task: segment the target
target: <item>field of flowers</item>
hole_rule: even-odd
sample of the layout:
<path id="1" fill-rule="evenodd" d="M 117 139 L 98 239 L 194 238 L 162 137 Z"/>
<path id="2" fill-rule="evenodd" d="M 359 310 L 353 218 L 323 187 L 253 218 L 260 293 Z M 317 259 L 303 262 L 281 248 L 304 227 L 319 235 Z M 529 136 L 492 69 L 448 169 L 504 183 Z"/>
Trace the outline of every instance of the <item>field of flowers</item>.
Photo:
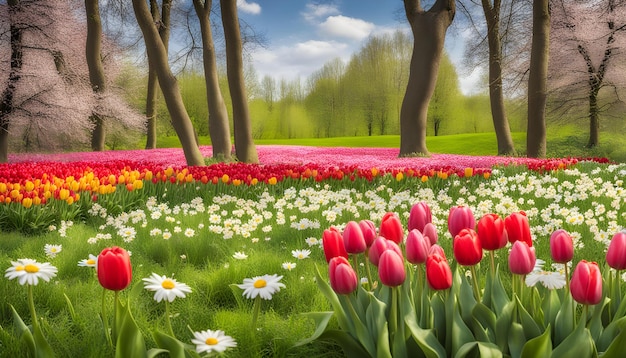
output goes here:
<path id="1" fill-rule="evenodd" d="M 170 149 L 39 155 L 14 154 L 0 168 L 0 261 L 7 268 L 0 286 L 0 357 L 33 355 L 71 357 L 156 356 L 160 354 L 179 357 L 218 353 L 233 357 L 452 356 L 529 356 L 589 352 L 611 358 L 621 351 L 626 301 L 622 299 L 622 270 L 626 268 L 626 189 L 626 164 L 610 163 L 603 159 L 562 158 L 545 160 L 437 155 L 427 158 L 397 158 L 397 149 L 258 146 L 261 165 L 235 163 L 186 168 L 182 151 Z M 210 147 L 202 147 L 204 154 L 210 157 Z"/>

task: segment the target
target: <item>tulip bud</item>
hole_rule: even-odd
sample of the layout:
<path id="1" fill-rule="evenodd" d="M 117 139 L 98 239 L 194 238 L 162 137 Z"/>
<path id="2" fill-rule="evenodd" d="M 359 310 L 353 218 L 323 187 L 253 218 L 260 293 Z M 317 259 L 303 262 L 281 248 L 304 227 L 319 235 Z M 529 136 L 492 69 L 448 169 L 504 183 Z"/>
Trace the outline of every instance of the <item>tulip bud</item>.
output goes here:
<path id="1" fill-rule="evenodd" d="M 526 275 L 533 271 L 536 261 L 536 259 L 534 247 L 530 247 L 523 241 L 514 241 L 509 257 L 509 269 L 513 274 Z"/>
<path id="2" fill-rule="evenodd" d="M 117 291 L 123 290 L 130 284 L 132 276 L 132 267 L 130 261 L 130 257 L 127 251 L 117 246 L 112 246 L 114 247 L 106 248 L 99 254 L 97 262 L 97 274 L 100 285 L 108 290 Z"/>
<path id="3" fill-rule="evenodd" d="M 322 241 L 324 253 L 328 263 L 333 257 L 341 256 L 347 258 L 348 258 L 348 254 L 345 248 L 343 241 L 343 237 L 336 228 L 332 227 L 323 231 L 323 236 Z"/>
<path id="4" fill-rule="evenodd" d="M 452 273 L 446 258 L 442 256 L 437 254 L 433 254 L 428 256 L 426 263 L 426 274 L 429 285 L 432 289 L 437 290 L 444 290 L 450 288 L 452 284 Z"/>
<path id="5" fill-rule="evenodd" d="M 607 264 L 611 267 L 617 270 L 621 270 L 626 269 L 626 233 L 622 231 L 615 234 L 612 238 L 607 251 L 606 258 Z"/>
<path id="6" fill-rule="evenodd" d="M 405 248 L 407 260 L 413 264 L 421 264 L 425 263 L 431 246 L 429 239 L 425 237 L 421 234 L 419 230 L 414 229 L 409 232 L 406 240 L 406 244 Z"/>
<path id="7" fill-rule="evenodd" d="M 346 225 L 342 235 L 344 244 L 346 251 L 350 254 L 356 254 L 364 252 L 367 248 L 363 233 L 358 223 L 354 221 L 349 221 Z"/>
<path id="8" fill-rule="evenodd" d="M 332 289 L 339 294 L 349 294 L 355 291 L 358 285 L 358 280 L 355 272 L 346 258 L 341 256 L 338 256 L 331 259 L 329 263 L 329 276 Z"/>
<path id="9" fill-rule="evenodd" d="M 386 249 L 380 256 L 378 268 L 379 276 L 380 280 L 384 285 L 393 287 L 401 285 L 405 281 L 406 273 L 402 256 L 392 249 Z"/>
<path id="10" fill-rule="evenodd" d="M 427 223 L 424 227 L 424 228 L 422 232 L 423 236 L 428 238 L 430 242 L 431 246 L 437 243 L 438 241 L 438 235 L 436 227 L 431 223 Z"/>
<path id="11" fill-rule="evenodd" d="M 550 246 L 551 256 L 554 262 L 559 263 L 566 263 L 572 260 L 574 254 L 573 241 L 571 237 L 568 232 L 562 229 L 554 231 L 551 235 L 550 240 Z"/>
<path id="12" fill-rule="evenodd" d="M 400 245 L 404 238 L 404 232 L 403 227 L 398 217 L 395 213 L 389 212 L 383 216 L 380 226 L 379 235 Z"/>
<path id="13" fill-rule="evenodd" d="M 581 260 L 577 265 L 572 275 L 570 283 L 570 291 L 574 300 L 581 304 L 590 305 L 598 304 L 602 298 L 602 277 L 597 263 Z"/>
<path id="14" fill-rule="evenodd" d="M 360 220 L 359 225 L 363 234 L 364 239 L 368 248 L 371 247 L 371 246 L 374 241 L 378 236 L 375 224 L 370 220 Z"/>
<path id="15" fill-rule="evenodd" d="M 508 239 L 512 244 L 517 241 L 524 241 L 530 248 L 532 245 L 532 241 L 528 219 L 524 211 L 519 211 L 511 214 L 505 218 L 505 228 L 507 232 Z"/>
<path id="16" fill-rule="evenodd" d="M 423 233 L 424 228 L 427 223 L 432 223 L 432 216 L 431 211 L 427 203 L 423 201 L 413 205 L 410 211 L 408 222 L 408 230 L 410 231 L 416 229 Z"/>
<path id="17" fill-rule="evenodd" d="M 448 229 L 453 238 L 463 229 L 468 228 L 475 229 L 475 219 L 472 212 L 470 208 L 466 206 L 456 206 L 450 208 L 448 219 Z"/>
<path id="18" fill-rule="evenodd" d="M 481 243 L 477 233 L 472 229 L 463 229 L 453 238 L 453 251 L 455 258 L 460 265 L 467 266 L 472 266 L 477 264 L 481 261 L 483 254 Z"/>
<path id="19" fill-rule="evenodd" d="M 508 242 L 508 237 L 504 221 L 496 214 L 486 214 L 477 222 L 477 232 L 483 249 L 493 251 L 505 247 Z"/>

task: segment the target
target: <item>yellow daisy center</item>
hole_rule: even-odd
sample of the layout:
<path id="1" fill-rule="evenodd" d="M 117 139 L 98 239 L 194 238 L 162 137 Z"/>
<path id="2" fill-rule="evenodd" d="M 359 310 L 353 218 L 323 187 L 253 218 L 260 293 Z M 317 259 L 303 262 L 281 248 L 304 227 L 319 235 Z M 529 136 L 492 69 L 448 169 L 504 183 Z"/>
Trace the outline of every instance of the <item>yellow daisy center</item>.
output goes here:
<path id="1" fill-rule="evenodd" d="M 24 270 L 29 273 L 37 273 L 39 271 L 39 267 L 37 265 L 29 264 L 24 267 Z"/>
<path id="2" fill-rule="evenodd" d="M 51 248 L 50 252 L 51 251 L 53 253 L 57 252 L 57 248 L 53 248 L 55 247 Z"/>
<path id="3" fill-rule="evenodd" d="M 24 266 L 23 266 L 19 265 L 21 266 L 16 266 L 15 269 L 15 271 L 22 271 L 24 270 Z"/>
<path id="4" fill-rule="evenodd" d="M 210 337 L 206 339 L 205 343 L 208 345 L 214 345 L 218 344 L 218 340 L 217 339 L 213 337 Z"/>
<path id="5" fill-rule="evenodd" d="M 94 265 L 95 264 L 95 260 L 91 259 L 89 259 L 85 262 L 90 265 Z"/>
<path id="6" fill-rule="evenodd" d="M 172 289 L 176 286 L 175 285 L 173 281 L 169 279 L 165 279 L 162 283 L 161 286 L 165 289 Z"/>
<path id="7" fill-rule="evenodd" d="M 253 286 L 258 289 L 266 287 L 267 283 L 266 281 L 262 279 L 259 279 L 254 282 Z"/>

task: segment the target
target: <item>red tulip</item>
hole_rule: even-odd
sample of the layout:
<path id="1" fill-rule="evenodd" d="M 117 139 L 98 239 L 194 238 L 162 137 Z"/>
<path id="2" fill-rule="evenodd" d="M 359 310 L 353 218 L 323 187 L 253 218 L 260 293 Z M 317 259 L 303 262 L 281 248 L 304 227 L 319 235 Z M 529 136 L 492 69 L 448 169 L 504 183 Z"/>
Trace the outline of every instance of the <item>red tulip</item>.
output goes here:
<path id="1" fill-rule="evenodd" d="M 367 248 L 367 246 L 363 233 L 359 224 L 355 221 L 349 221 L 346 225 L 342 235 L 344 244 L 346 251 L 350 254 L 356 254 L 364 252 Z"/>
<path id="2" fill-rule="evenodd" d="M 513 245 L 509 257 L 509 269 L 513 274 L 526 275 L 533 271 L 536 261 L 535 251 L 533 247 L 529 247 L 524 241 L 517 241 L 513 243 Z"/>
<path id="3" fill-rule="evenodd" d="M 438 236 L 436 228 L 432 223 L 427 223 L 424 227 L 424 228 L 422 232 L 423 236 L 428 238 L 430 242 L 431 246 L 437 243 L 438 241 Z"/>
<path id="4" fill-rule="evenodd" d="M 532 246 L 532 241 L 528 219 L 524 211 L 520 211 L 511 214 L 505 218 L 505 227 L 508 235 L 508 239 L 512 244 L 517 241 L 522 241 L 526 243 L 529 247 Z"/>
<path id="5" fill-rule="evenodd" d="M 392 249 L 386 249 L 380 256 L 378 268 L 379 276 L 380 280 L 384 285 L 393 287 L 401 285 L 405 281 L 406 273 L 402 256 Z"/>
<path id="6" fill-rule="evenodd" d="M 568 232 L 562 229 L 554 231 L 551 235 L 550 240 L 550 246 L 551 256 L 554 262 L 561 263 L 566 263 L 572 260 L 574 254 L 573 241 L 571 237 Z"/>
<path id="7" fill-rule="evenodd" d="M 409 232 L 406 240 L 406 244 L 405 248 L 407 260 L 413 264 L 421 264 L 425 263 L 431 246 L 429 239 L 423 236 L 418 229 L 414 229 Z"/>
<path id="8" fill-rule="evenodd" d="M 383 216 L 380 226 L 379 235 L 400 245 L 404 238 L 404 232 L 403 227 L 398 217 L 395 213 L 389 212 Z"/>
<path id="9" fill-rule="evenodd" d="M 370 261 L 373 265 L 378 266 L 380 257 L 385 250 L 391 249 L 397 252 L 402 257 L 402 252 L 398 245 L 394 241 L 388 240 L 381 236 L 379 236 L 374 242 L 370 248 L 368 253 L 368 257 Z"/>
<path id="10" fill-rule="evenodd" d="M 341 256 L 338 256 L 331 259 L 329 263 L 329 276 L 332 289 L 339 294 L 349 294 L 355 291 L 358 285 L 358 280 L 355 272 L 346 258 Z"/>
<path id="11" fill-rule="evenodd" d="M 453 251 L 455 258 L 460 265 L 467 266 L 472 266 L 477 264 L 481 261 L 483 254 L 481 243 L 477 233 L 472 229 L 463 229 L 453 238 Z"/>
<path id="12" fill-rule="evenodd" d="M 466 206 L 456 206 L 450 208 L 448 219 L 448 229 L 453 238 L 463 229 L 468 228 L 475 229 L 475 219 L 472 212 L 470 208 Z"/>
<path id="13" fill-rule="evenodd" d="M 442 256 L 437 254 L 433 254 L 428 256 L 426 263 L 426 274 L 429 285 L 432 289 L 437 290 L 444 290 L 450 288 L 452 284 L 452 273 L 446 258 Z"/>
<path id="14" fill-rule="evenodd" d="M 377 237 L 378 237 L 375 224 L 370 220 L 360 220 L 359 225 L 363 234 L 367 247 L 369 248 Z"/>
<path id="15" fill-rule="evenodd" d="M 117 291 L 123 290 L 130 284 L 132 277 L 132 267 L 130 261 L 130 257 L 127 251 L 117 246 L 112 246 L 114 247 L 106 248 L 99 254 L 97 262 L 97 274 L 100 285 L 108 290 Z"/>
<path id="16" fill-rule="evenodd" d="M 506 230 L 504 221 L 496 214 L 486 214 L 477 222 L 477 232 L 483 249 L 493 251 L 505 247 L 508 242 L 508 235 Z"/>
<path id="17" fill-rule="evenodd" d="M 626 232 L 617 232 L 612 238 L 607 251 L 606 258 L 607 264 L 611 267 L 617 270 L 621 270 L 626 269 Z"/>
<path id="18" fill-rule="evenodd" d="M 323 236 L 322 241 L 324 253 L 328 263 L 334 257 L 340 256 L 348 258 L 348 254 L 344 245 L 343 238 L 341 234 L 336 228 L 332 227 L 323 231 Z"/>
<path id="19" fill-rule="evenodd" d="M 423 201 L 413 205 L 410 211 L 408 222 L 408 230 L 410 231 L 416 229 L 423 233 L 424 228 L 427 223 L 432 223 L 432 216 L 431 211 L 427 203 Z"/>
<path id="20" fill-rule="evenodd" d="M 594 305 L 599 303 L 602 298 L 602 277 L 597 263 L 581 260 L 577 265 L 572 275 L 570 283 L 570 291 L 574 299 L 579 303 L 587 305 Z"/>

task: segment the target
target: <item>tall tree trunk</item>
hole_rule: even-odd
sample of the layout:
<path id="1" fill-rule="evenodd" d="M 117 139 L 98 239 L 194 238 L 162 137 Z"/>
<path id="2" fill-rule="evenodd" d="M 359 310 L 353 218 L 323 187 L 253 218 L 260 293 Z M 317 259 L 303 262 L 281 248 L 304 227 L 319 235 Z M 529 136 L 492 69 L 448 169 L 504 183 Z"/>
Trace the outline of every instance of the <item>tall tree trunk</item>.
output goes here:
<path id="1" fill-rule="evenodd" d="M 193 126 L 185 108 L 177 81 L 170 69 L 168 61 L 167 51 L 161 39 L 153 21 L 151 14 L 144 0 L 133 0 L 133 6 L 136 18 L 143 34 L 148 56 L 152 59 L 161 89 L 169 112 L 171 117 L 171 121 L 181 143 L 188 166 L 197 166 L 204 165 L 204 159 L 195 140 Z"/>
<path id="2" fill-rule="evenodd" d="M 86 54 L 86 60 L 89 71 L 89 77 L 92 89 L 96 94 L 104 93 L 106 89 L 106 85 L 104 69 L 101 56 L 101 44 L 102 30 L 98 0 L 85 0 L 85 4 L 87 23 Z M 103 118 L 94 112 L 90 118 L 94 123 L 94 127 L 92 131 L 91 145 L 92 151 L 103 151 L 105 148 L 105 124 Z"/>
<path id="3" fill-rule="evenodd" d="M 210 13 L 212 6 L 212 0 L 205 0 L 203 5 L 201 0 L 193 0 L 195 10 L 199 20 L 203 46 L 203 61 L 205 77 L 205 83 L 207 95 L 207 101 L 209 113 L 208 118 L 208 127 L 212 145 L 213 157 L 223 160 L 229 160 L 231 155 L 231 145 L 230 130 L 227 110 L 219 85 L 217 66 L 210 19 Z"/>
<path id="4" fill-rule="evenodd" d="M 408 82 L 400 113 L 400 156 L 409 156 L 419 154 L 427 155 L 426 138 L 427 118 L 428 106 L 435 88 L 441 58 L 444 46 L 445 34 L 455 15 L 455 0 L 438 0 L 427 12 L 422 9 L 419 0 L 403 0 L 407 19 L 411 27 L 413 35 L 413 48 L 410 66 Z"/>
<path id="5" fill-rule="evenodd" d="M 9 127 L 10 123 L 9 116 L 13 111 L 14 107 L 13 101 L 17 83 L 20 78 L 20 74 L 23 62 L 22 29 L 17 22 L 16 13 L 20 4 L 20 0 L 8 0 L 8 9 L 10 21 L 10 44 L 11 48 L 10 69 L 7 86 L 2 93 L 0 104 L 0 163 L 4 163 L 8 162 L 9 132 Z"/>
<path id="6" fill-rule="evenodd" d="M 542 158 L 546 156 L 546 127 L 545 118 L 547 94 L 547 83 L 549 55 L 550 17 L 549 0 L 533 0 L 533 33 L 531 53 L 530 71 L 528 85 L 528 108 L 527 131 L 527 157 Z"/>
<path id="7" fill-rule="evenodd" d="M 489 0 L 482 0 L 483 8 L 487 24 L 489 52 L 489 86 L 491 110 L 495 133 L 496 133 L 498 149 L 498 155 L 514 155 L 515 151 L 505 110 L 502 83 L 502 48 L 499 29 L 500 25 L 500 14 L 501 0 L 495 0 L 492 7 Z"/>
<path id="8" fill-rule="evenodd" d="M 234 135 L 236 155 L 238 160 L 247 163 L 258 163 L 258 155 L 252 137 L 249 111 L 245 89 L 245 84 L 243 70 L 242 45 L 237 9 L 237 0 L 220 0 L 221 12 L 226 48 L 227 70 L 228 83 L 232 101 L 233 109 L 233 115 Z"/>
<path id="9" fill-rule="evenodd" d="M 599 119 L 598 96 L 598 90 L 592 90 L 589 96 L 589 122 L 590 126 L 589 135 L 589 140 L 587 146 L 588 148 L 592 148 L 596 147 L 599 143 Z"/>
<path id="10" fill-rule="evenodd" d="M 146 128 L 147 130 L 146 149 L 155 149 L 157 145 L 157 100 L 159 84 L 157 76 L 155 72 L 155 67 L 148 58 L 148 78 L 146 102 Z M 162 10 L 160 15 L 158 2 L 155 0 L 150 0 L 150 10 L 154 23 L 157 24 L 159 35 L 167 52 L 169 45 L 171 4 L 173 0 L 164 0 L 162 4 Z"/>

